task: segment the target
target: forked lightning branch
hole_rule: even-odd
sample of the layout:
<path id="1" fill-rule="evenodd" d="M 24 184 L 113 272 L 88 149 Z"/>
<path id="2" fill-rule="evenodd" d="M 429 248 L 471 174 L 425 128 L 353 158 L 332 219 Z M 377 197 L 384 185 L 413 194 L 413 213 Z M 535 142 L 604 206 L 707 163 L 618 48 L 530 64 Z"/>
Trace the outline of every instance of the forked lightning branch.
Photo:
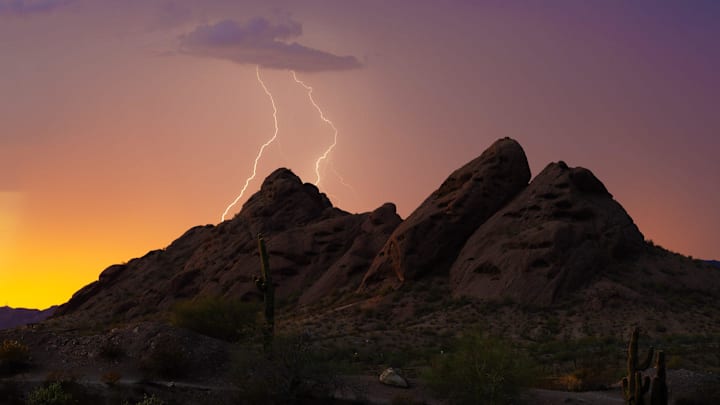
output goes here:
<path id="1" fill-rule="evenodd" d="M 272 137 L 260 147 L 253 164 L 252 173 L 246 180 L 239 194 L 224 211 L 221 217 L 221 221 L 225 221 L 227 216 L 232 208 L 242 199 L 251 181 L 256 177 L 258 164 L 266 148 L 272 144 L 277 138 L 279 130 L 277 114 L 278 110 L 271 92 L 268 89 L 260 74 L 260 68 L 258 64 L 256 67 L 256 76 L 257 80 L 270 100 L 273 108 L 274 132 Z M 321 164 L 324 160 L 328 160 L 330 154 L 337 144 L 338 138 L 338 131 L 332 121 L 327 118 L 322 110 L 313 97 L 313 88 L 299 79 L 294 71 L 290 71 L 292 78 L 307 91 L 308 97 L 311 103 L 318 112 L 322 120 L 330 126 L 333 131 L 333 140 L 331 144 L 315 162 L 315 166 L 316 180 L 314 184 L 317 186 L 321 183 L 321 172 L 320 168 Z M 348 186 L 340 175 L 333 167 L 333 172 L 336 173 L 342 184 Z"/>

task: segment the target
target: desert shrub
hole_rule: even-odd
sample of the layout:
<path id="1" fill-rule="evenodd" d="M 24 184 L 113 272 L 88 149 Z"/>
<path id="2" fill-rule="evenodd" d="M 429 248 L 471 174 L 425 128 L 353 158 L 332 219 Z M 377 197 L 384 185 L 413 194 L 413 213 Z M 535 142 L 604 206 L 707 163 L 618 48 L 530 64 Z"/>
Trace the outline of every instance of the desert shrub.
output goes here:
<path id="1" fill-rule="evenodd" d="M 4 340 L 0 348 L 0 374 L 13 374 L 23 370 L 29 365 L 29 351 L 27 346 L 15 340 Z"/>
<path id="2" fill-rule="evenodd" d="M 240 398 L 248 403 L 293 403 L 304 398 L 327 398 L 337 389 L 342 387 L 337 376 L 339 367 L 311 345 L 307 338 L 300 336 L 275 336 L 272 351 L 268 356 L 258 348 L 245 348 L 236 353 L 235 364 L 236 380 Z"/>
<path id="3" fill-rule="evenodd" d="M 27 404 L 30 405 L 68 405 L 73 403 L 73 397 L 63 389 L 62 383 L 54 382 L 44 387 L 40 387 L 30 393 L 28 397 Z"/>
<path id="4" fill-rule="evenodd" d="M 524 388 L 532 384 L 533 377 L 531 363 L 523 354 L 501 339 L 488 337 L 476 330 L 459 338 L 448 353 L 437 356 L 431 361 L 431 366 L 423 376 L 431 389 L 454 404 L 507 404 Z"/>
<path id="5" fill-rule="evenodd" d="M 181 302 L 173 308 L 171 322 L 176 326 L 191 330 L 204 335 L 231 342 L 235 342 L 255 332 L 258 324 L 259 304 L 244 302 L 216 297 L 205 297 L 197 300 Z"/>

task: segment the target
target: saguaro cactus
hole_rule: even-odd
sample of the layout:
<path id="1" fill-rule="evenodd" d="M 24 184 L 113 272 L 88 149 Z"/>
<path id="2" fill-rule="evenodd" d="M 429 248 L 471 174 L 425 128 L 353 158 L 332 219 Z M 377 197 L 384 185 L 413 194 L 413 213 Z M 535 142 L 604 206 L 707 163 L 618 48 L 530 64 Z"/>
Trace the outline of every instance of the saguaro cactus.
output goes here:
<path id="1" fill-rule="evenodd" d="M 264 312 L 266 322 L 263 335 L 264 339 L 263 343 L 264 349 L 267 354 L 271 352 L 273 336 L 274 336 L 274 286 L 271 278 L 268 255 L 266 249 L 263 237 L 259 233 L 258 238 L 258 249 L 261 262 L 261 277 L 256 277 L 255 282 L 259 291 L 263 293 L 265 307 Z"/>
<path id="2" fill-rule="evenodd" d="M 668 405 L 668 387 L 666 382 L 666 378 L 665 355 L 663 351 L 658 351 L 657 355 L 656 370 L 656 376 L 652 379 L 651 398 L 651 405 Z"/>
<path id="3" fill-rule="evenodd" d="M 644 405 L 644 395 L 650 390 L 650 377 L 643 378 L 642 371 L 646 370 L 650 365 L 653 357 L 654 349 L 651 347 L 648 352 L 646 359 L 641 363 L 639 362 L 638 351 L 639 328 L 636 327 L 632 333 L 630 342 L 628 347 L 627 358 L 627 376 L 623 378 L 622 382 L 623 392 L 625 399 L 627 405 Z"/>

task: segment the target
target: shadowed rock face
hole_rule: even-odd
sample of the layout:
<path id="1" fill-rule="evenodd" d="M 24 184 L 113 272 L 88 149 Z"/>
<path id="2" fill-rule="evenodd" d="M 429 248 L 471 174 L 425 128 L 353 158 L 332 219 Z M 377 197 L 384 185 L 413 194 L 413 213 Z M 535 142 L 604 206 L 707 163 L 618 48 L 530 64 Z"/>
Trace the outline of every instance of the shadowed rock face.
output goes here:
<path id="1" fill-rule="evenodd" d="M 512 297 L 516 302 L 546 305 L 591 283 L 599 274 L 615 264 L 631 257 L 644 249 L 644 238 L 624 209 L 613 199 L 604 186 L 589 170 L 582 168 L 570 168 L 562 162 L 549 164 L 523 192 L 476 230 L 468 240 L 450 271 L 453 294 L 484 298 Z"/>
<path id="2" fill-rule="evenodd" d="M 530 179 L 530 171 L 523 148 L 513 139 L 505 138 L 497 141 L 479 157 L 452 173 L 443 184 L 424 201 L 392 234 L 373 262 L 363 281 L 363 288 L 382 282 L 411 280 L 428 275 L 445 275 L 468 237 L 484 222 L 525 187 Z"/>
<path id="3" fill-rule="evenodd" d="M 186 300 L 201 296 L 218 296 L 248 300 L 261 299 L 253 279 L 259 272 L 260 265 L 257 253 L 257 234 L 262 233 L 266 241 L 278 299 L 295 298 L 307 305 L 341 290 L 354 290 L 378 250 L 401 220 L 392 204 L 386 204 L 372 212 L 353 215 L 333 207 L 328 198 L 313 185 L 304 183 L 288 169 L 278 169 L 266 178 L 258 192 L 249 198 L 237 216 L 216 226 L 209 225 L 192 228 L 165 249 L 153 251 L 141 258 L 132 260 L 125 264 L 111 266 L 100 274 L 99 280 L 78 291 L 71 300 L 57 309 L 56 316 L 77 314 L 94 319 L 130 320 L 168 309 L 178 300 Z"/>

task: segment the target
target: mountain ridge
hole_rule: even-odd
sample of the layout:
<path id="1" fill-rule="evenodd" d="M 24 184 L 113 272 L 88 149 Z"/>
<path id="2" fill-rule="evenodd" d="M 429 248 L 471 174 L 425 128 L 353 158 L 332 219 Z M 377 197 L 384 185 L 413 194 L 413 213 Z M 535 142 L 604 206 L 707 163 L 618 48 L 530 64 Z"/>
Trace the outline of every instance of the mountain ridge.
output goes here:
<path id="1" fill-rule="evenodd" d="M 7 329 L 34 323 L 40 322 L 51 316 L 58 306 L 53 306 L 42 310 L 38 309 L 20 308 L 13 308 L 8 306 L 0 307 L 0 329 Z"/>
<path id="2" fill-rule="evenodd" d="M 131 320 L 170 310 L 176 302 L 206 296 L 215 296 L 252 301 L 262 299 L 253 281 L 259 270 L 256 235 L 263 234 L 266 240 L 278 298 L 304 307 L 351 295 L 381 295 L 389 289 L 403 290 L 405 285 L 429 279 L 449 284 L 452 296 L 480 300 L 510 299 L 525 305 L 552 306 L 581 294 L 619 294 L 630 297 L 639 290 L 630 282 L 637 277 L 644 277 L 646 286 L 667 289 L 685 288 L 705 294 L 720 284 L 720 272 L 665 254 L 648 244 L 632 219 L 592 171 L 581 167 L 570 168 L 562 161 L 550 164 L 532 179 L 524 151 L 516 140 L 502 137 L 478 157 L 453 172 L 417 209 L 402 221 L 391 202 L 370 212 L 351 214 L 336 207 L 316 186 L 304 182 L 288 168 L 274 170 L 233 218 L 219 224 L 193 227 L 165 248 L 105 269 L 96 281 L 78 291 L 68 302 L 60 306 L 54 316 L 82 316 L 98 320 Z M 641 275 L 636 268 L 646 267 Z"/>

